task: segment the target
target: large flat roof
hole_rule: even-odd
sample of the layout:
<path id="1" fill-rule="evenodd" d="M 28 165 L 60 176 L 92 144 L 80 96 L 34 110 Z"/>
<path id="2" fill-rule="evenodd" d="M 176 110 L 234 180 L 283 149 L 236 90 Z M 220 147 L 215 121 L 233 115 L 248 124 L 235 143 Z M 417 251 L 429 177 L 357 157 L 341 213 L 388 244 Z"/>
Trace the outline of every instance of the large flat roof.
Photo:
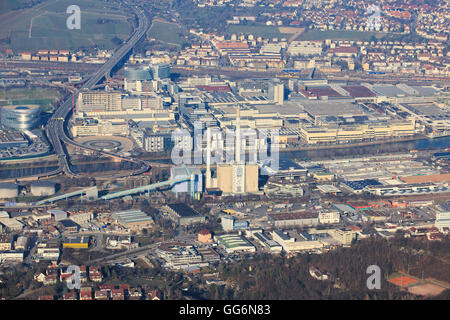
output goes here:
<path id="1" fill-rule="evenodd" d="M 140 223 L 148 223 L 153 222 L 153 219 L 144 212 L 140 210 L 126 210 L 128 211 L 124 211 L 115 213 L 115 214 L 117 218 L 120 222 L 125 224 Z"/>
<path id="2" fill-rule="evenodd" d="M 404 96 L 408 95 L 408 93 L 404 91 L 393 85 L 385 84 L 376 84 L 372 86 L 373 91 L 378 95 L 381 96 L 393 97 L 396 96 Z"/>
<path id="3" fill-rule="evenodd" d="M 309 114 L 313 116 L 346 116 L 363 115 L 367 115 L 364 111 L 355 104 L 347 101 L 322 101 L 312 102 L 302 101 L 301 103 Z"/>
<path id="4" fill-rule="evenodd" d="M 318 213 L 314 212 L 304 211 L 300 211 L 302 212 L 290 212 L 282 213 L 268 214 L 269 217 L 274 221 L 286 220 L 307 219 L 318 218 Z"/>
<path id="5" fill-rule="evenodd" d="M 366 87 L 362 86 L 342 86 L 342 88 L 350 94 L 350 96 L 357 98 L 366 97 L 374 97 L 377 95 L 376 94 Z"/>
<path id="6" fill-rule="evenodd" d="M 193 217 L 197 217 L 201 215 L 196 211 L 187 205 L 183 203 L 178 203 L 180 204 L 169 204 L 168 207 L 169 207 L 179 215 L 180 217 L 184 218 Z"/>

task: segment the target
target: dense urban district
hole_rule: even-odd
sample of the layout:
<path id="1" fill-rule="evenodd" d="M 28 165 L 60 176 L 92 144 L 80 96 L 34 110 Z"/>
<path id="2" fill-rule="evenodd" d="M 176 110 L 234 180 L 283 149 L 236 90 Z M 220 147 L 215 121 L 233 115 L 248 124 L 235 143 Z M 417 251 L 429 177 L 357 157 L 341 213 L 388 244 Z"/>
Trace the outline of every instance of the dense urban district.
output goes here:
<path id="1" fill-rule="evenodd" d="M 80 29 L 67 27 L 69 0 L 11 0 L 0 3 L 0 298 L 6 300 L 105 300 L 306 299 L 449 299 L 450 279 L 450 104 L 449 1 L 416 0 L 345 1 L 341 0 L 77 0 L 81 19 Z M 381 270 L 379 287 L 369 287 L 370 267 Z"/>

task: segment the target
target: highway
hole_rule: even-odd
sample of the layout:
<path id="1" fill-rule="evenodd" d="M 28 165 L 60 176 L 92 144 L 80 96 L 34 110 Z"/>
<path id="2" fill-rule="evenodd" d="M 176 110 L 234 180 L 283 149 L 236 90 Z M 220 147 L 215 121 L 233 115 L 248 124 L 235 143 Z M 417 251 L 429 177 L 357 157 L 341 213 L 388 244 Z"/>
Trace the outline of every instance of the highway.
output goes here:
<path id="1" fill-rule="evenodd" d="M 101 151 L 81 145 L 73 141 L 67 134 L 65 130 L 65 124 L 69 121 L 72 108 L 72 96 L 69 96 L 54 113 L 47 123 L 46 131 L 49 141 L 53 147 L 53 149 L 58 158 L 59 168 L 53 172 L 42 175 L 47 176 L 58 174 L 62 172 L 68 176 L 73 177 L 77 175 L 70 167 L 68 160 L 69 156 L 64 144 L 68 144 L 83 149 L 97 152 L 99 154 L 117 158 L 121 160 L 134 162 L 139 164 L 141 168 L 131 174 L 136 175 L 149 170 L 150 166 L 144 161 L 123 158 L 111 153 Z M 148 30 L 150 25 L 150 21 L 143 10 L 136 6 L 131 6 L 138 19 L 138 26 L 134 32 L 124 44 L 116 50 L 110 59 L 85 81 L 83 86 L 75 91 L 75 97 L 79 92 L 92 89 L 107 75 L 109 76 L 112 70 L 130 51 L 145 34 Z"/>

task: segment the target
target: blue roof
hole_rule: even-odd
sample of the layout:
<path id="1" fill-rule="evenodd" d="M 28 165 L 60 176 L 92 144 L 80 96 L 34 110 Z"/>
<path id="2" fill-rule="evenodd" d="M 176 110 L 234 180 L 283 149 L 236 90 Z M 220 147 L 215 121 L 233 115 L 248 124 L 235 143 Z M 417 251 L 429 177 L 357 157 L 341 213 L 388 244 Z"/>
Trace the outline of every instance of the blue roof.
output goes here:
<path id="1" fill-rule="evenodd" d="M 354 190 L 363 190 L 365 187 L 370 186 L 378 186 L 382 185 L 379 181 L 372 179 L 363 179 L 365 180 L 350 181 L 346 181 L 345 184 Z"/>

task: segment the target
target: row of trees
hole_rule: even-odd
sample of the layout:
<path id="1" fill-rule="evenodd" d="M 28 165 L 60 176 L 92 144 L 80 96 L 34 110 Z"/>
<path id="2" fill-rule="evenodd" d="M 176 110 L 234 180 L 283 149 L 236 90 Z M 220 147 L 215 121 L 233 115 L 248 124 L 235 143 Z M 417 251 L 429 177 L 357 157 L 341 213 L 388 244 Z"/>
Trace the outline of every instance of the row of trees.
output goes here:
<path id="1" fill-rule="evenodd" d="M 254 259 L 220 266 L 219 271 L 222 278 L 236 285 L 236 289 L 211 287 L 206 295 L 208 299 L 281 299 L 285 300 L 310 299 L 421 299 L 421 297 L 412 295 L 387 282 L 388 276 L 397 271 L 403 271 L 419 278 L 433 277 L 439 280 L 449 282 L 450 275 L 448 272 L 450 239 L 432 243 L 421 240 L 397 237 L 393 240 L 377 239 L 373 238 L 357 242 L 350 248 L 342 248 L 319 255 L 311 255 L 303 254 L 290 258 L 265 254 L 258 256 Z M 367 285 L 367 278 L 371 275 L 366 272 L 369 265 L 378 265 L 382 271 L 382 282 L 380 290 L 368 290 Z M 311 277 L 309 273 L 309 266 L 314 266 L 327 273 L 331 276 L 331 281 L 319 281 Z M 435 298 L 444 299 L 449 295 L 448 290 Z"/>

